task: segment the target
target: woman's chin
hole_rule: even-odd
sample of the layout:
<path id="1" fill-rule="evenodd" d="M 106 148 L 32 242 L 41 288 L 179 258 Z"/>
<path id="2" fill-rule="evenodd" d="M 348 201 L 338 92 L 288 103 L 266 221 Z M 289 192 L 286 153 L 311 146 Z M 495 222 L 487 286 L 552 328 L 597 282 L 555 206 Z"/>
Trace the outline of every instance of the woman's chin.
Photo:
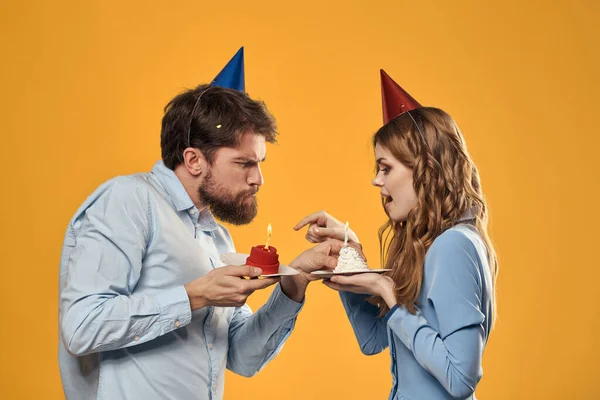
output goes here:
<path id="1" fill-rule="evenodd" d="M 394 212 L 394 210 L 387 209 L 386 212 L 387 215 L 390 219 L 391 220 L 396 223 L 405 222 L 407 218 L 407 216 L 405 215 L 398 215 L 398 214 Z"/>

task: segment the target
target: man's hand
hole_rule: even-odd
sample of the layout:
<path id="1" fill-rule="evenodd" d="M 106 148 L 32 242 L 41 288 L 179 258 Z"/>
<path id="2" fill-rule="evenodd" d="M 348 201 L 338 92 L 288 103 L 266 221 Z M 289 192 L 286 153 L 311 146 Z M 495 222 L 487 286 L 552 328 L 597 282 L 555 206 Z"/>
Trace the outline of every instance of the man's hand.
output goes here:
<path id="1" fill-rule="evenodd" d="M 254 278 L 259 276 L 262 272 L 260 268 L 248 266 L 224 266 L 213 270 L 204 276 L 189 283 L 184 286 L 187 292 L 189 298 L 192 311 L 207 306 L 232 307 L 239 307 L 245 304 L 246 300 L 254 291 L 263 289 L 277 283 L 279 279 L 275 278 L 247 280 L 242 278 L 247 277 Z"/>
<path id="2" fill-rule="evenodd" d="M 303 227 L 309 225 L 306 235 L 306 238 L 309 242 L 316 243 L 324 242 L 329 238 L 340 240 L 344 240 L 345 236 L 345 224 L 336 219 L 325 211 L 321 211 L 308 215 L 298 222 L 294 228 L 297 231 Z M 348 238 L 349 242 L 359 243 L 357 235 L 350 229 L 348 231 Z"/>
<path id="3" fill-rule="evenodd" d="M 343 242 L 335 239 L 327 239 L 327 240 L 310 249 L 306 250 L 290 263 L 290 267 L 300 271 L 307 281 L 320 279 L 311 274 L 311 272 L 323 269 L 333 270 L 337 264 L 337 257 L 343 245 Z"/>
<path id="4" fill-rule="evenodd" d="M 284 293 L 293 300 L 299 302 L 303 300 L 308 283 L 320 278 L 310 273 L 314 271 L 324 269 L 333 270 L 337 264 L 337 256 L 343 244 L 341 241 L 331 239 L 305 251 L 290 263 L 290 266 L 301 273 L 297 275 L 287 276 L 282 277 L 281 286 Z"/>

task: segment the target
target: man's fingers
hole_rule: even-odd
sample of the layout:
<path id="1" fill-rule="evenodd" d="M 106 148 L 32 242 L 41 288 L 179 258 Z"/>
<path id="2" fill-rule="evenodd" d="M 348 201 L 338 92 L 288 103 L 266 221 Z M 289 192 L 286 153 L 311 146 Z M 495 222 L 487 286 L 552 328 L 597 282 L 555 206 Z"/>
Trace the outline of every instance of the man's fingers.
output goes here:
<path id="1" fill-rule="evenodd" d="M 262 274 L 262 270 L 260 268 L 244 265 L 240 266 L 229 266 L 221 267 L 225 275 L 241 277 L 246 277 L 244 276 L 253 277 L 257 277 Z"/>
<path id="2" fill-rule="evenodd" d="M 246 289 L 252 292 L 256 290 L 260 290 L 268 287 L 280 281 L 280 279 L 278 278 L 264 278 L 266 279 L 251 280 L 245 281 L 245 283 Z"/>
<path id="3" fill-rule="evenodd" d="M 334 257 L 330 256 L 327 254 L 320 253 L 316 253 L 314 258 L 313 260 L 314 266 L 318 269 L 326 268 L 330 269 L 334 269 L 337 265 L 337 259 Z"/>
<path id="4" fill-rule="evenodd" d="M 330 246 L 329 249 L 330 254 L 339 254 L 339 252 L 343 246 L 343 242 L 337 239 L 329 238 L 326 243 Z"/>
<path id="5" fill-rule="evenodd" d="M 313 248 L 316 253 L 318 253 L 328 255 L 331 253 L 331 245 L 328 240 L 327 241 L 323 241 Z"/>

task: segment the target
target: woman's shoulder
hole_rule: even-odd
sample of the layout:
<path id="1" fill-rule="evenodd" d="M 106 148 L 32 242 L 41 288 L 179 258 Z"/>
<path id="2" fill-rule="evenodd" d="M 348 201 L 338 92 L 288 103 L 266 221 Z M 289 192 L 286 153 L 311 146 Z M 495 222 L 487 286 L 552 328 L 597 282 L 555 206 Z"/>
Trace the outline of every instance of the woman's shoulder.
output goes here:
<path id="1" fill-rule="evenodd" d="M 460 248 L 469 252 L 476 252 L 483 243 L 483 241 L 480 234 L 475 226 L 468 224 L 458 224 L 448 229 L 438 236 L 433 242 L 429 250 L 430 251 L 444 251 L 450 248 Z"/>
<path id="2" fill-rule="evenodd" d="M 464 224 L 459 224 L 447 230 L 436 238 L 426 254 L 422 288 L 419 305 L 424 312 L 431 313 L 430 303 L 437 315 L 441 335 L 445 337 L 463 327 L 481 324 L 492 314 L 490 305 L 491 297 L 491 287 L 486 270 L 488 263 L 485 258 L 485 252 L 481 253 L 484 242 L 475 226 Z"/>
<path id="3" fill-rule="evenodd" d="M 445 231 L 435 239 L 427 252 L 425 260 L 425 266 L 426 270 L 436 270 L 443 265 L 443 270 L 451 273 L 460 270 L 471 270 L 471 272 L 480 271 L 487 262 L 487 251 L 483 239 L 475 226 L 467 224 L 458 224 Z"/>

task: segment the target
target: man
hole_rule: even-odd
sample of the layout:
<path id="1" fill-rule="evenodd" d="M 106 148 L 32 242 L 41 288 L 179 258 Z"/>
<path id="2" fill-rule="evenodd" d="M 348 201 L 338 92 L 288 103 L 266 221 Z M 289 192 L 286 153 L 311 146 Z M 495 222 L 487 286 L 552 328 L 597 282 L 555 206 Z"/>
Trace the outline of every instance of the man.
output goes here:
<path id="1" fill-rule="evenodd" d="M 245 303 L 251 293 L 277 283 L 277 279 L 240 279 L 260 276 L 260 269 L 244 266 L 221 266 L 219 254 L 235 251 L 231 237 L 224 227 L 216 223 L 214 217 L 233 224 L 248 224 L 257 214 L 256 194 L 263 182 L 259 163 L 265 160 L 266 142 L 274 142 L 276 133 L 274 121 L 263 103 L 253 100 L 241 91 L 223 87 L 228 84 L 243 91 L 243 54 L 241 49 L 211 85 L 203 85 L 176 96 L 165 108 L 161 136 L 162 161 L 155 165 L 152 172 L 114 178 L 97 189 L 76 212 L 66 234 L 61 261 L 59 318 L 62 343 L 59 348 L 61 375 L 67 399 L 222 399 L 225 367 L 242 376 L 252 376 L 276 355 L 294 327 L 296 317 L 302 306 L 311 270 L 335 267 L 336 259 L 329 254 L 339 249 L 339 242 L 322 244 L 301 254 L 289 265 L 302 273 L 282 277 L 266 304 L 254 315 Z"/>

